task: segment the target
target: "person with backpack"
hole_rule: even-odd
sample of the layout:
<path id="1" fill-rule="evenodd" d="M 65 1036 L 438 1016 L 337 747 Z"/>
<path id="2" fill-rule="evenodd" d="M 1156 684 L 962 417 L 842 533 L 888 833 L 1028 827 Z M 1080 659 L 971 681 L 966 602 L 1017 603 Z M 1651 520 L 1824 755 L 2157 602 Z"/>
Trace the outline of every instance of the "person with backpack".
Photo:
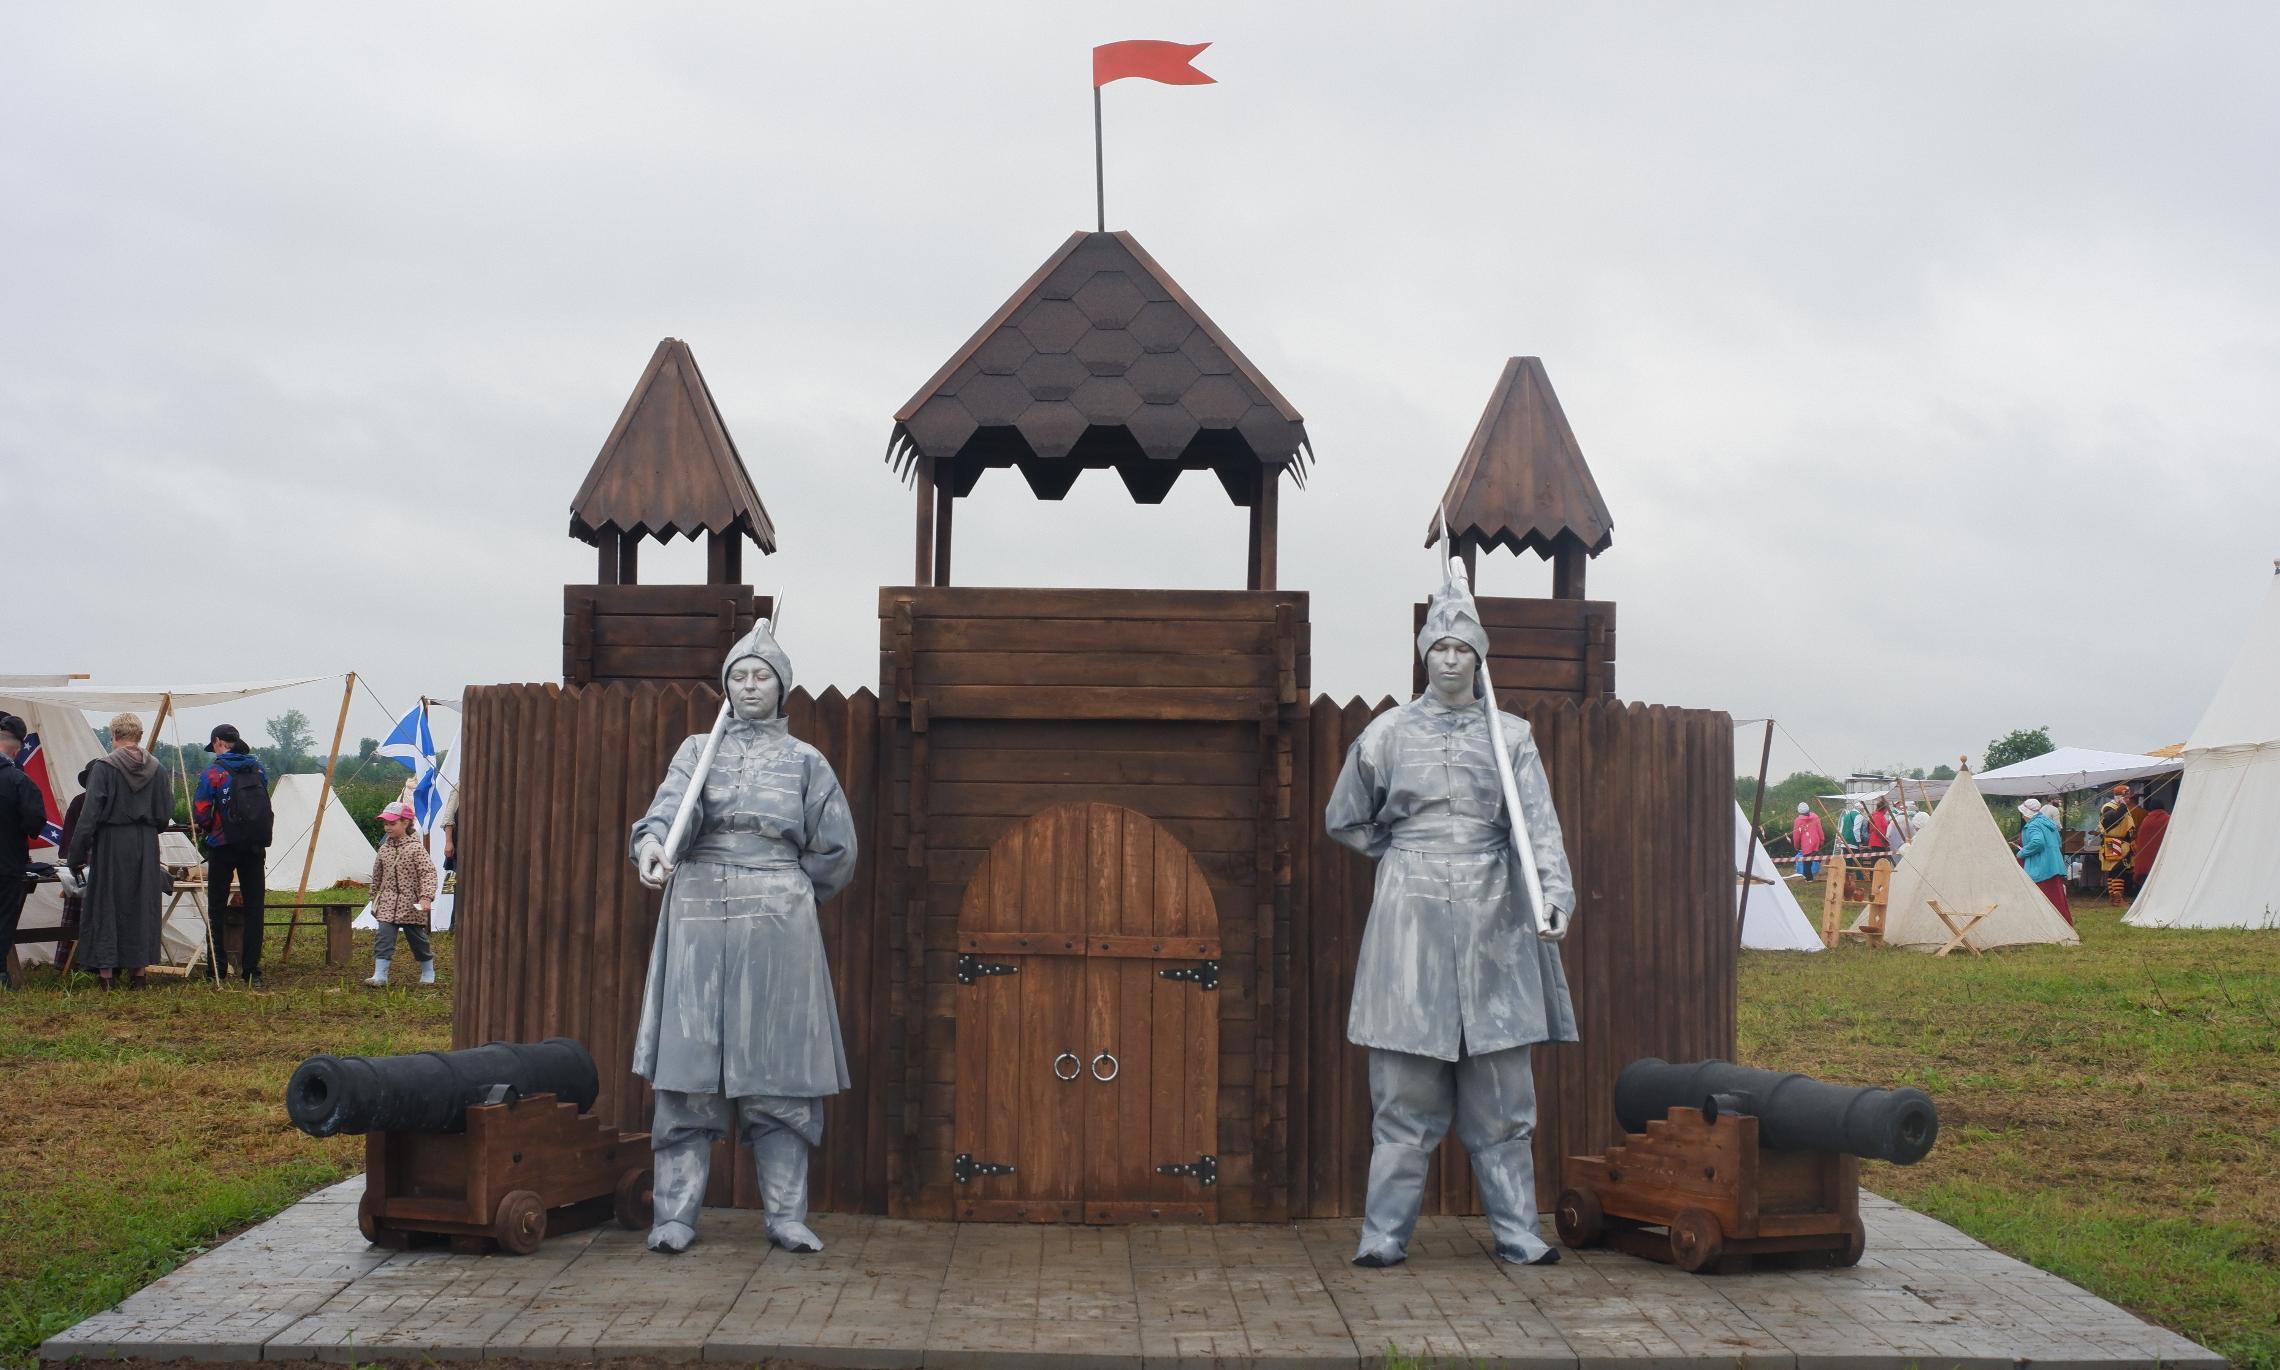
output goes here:
<path id="1" fill-rule="evenodd" d="M 227 906 L 232 877 L 236 877 L 244 912 L 237 969 L 248 985 L 259 985 L 265 925 L 265 856 L 273 838 L 273 814 L 266 772 L 235 726 L 225 723 L 211 729 L 208 750 L 216 759 L 202 774 L 193 801 L 193 822 L 200 834 L 207 872 L 207 906 L 210 920 L 218 925 L 221 910 Z M 226 947 L 217 933 L 214 950 L 218 973 L 228 974 Z"/>

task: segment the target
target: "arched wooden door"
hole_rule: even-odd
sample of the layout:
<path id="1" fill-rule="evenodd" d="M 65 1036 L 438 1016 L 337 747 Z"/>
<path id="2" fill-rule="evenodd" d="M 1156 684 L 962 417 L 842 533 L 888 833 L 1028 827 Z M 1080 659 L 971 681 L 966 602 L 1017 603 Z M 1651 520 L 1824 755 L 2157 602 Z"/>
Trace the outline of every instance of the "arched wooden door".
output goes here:
<path id="1" fill-rule="evenodd" d="M 1200 868 L 1186 848 L 1146 815 L 1115 805 L 1095 803 L 1052 807 L 1028 818 L 994 843 L 965 890 L 959 913 L 955 1001 L 954 1210 L 959 1218 L 1010 1221 L 1213 1221 L 1217 1216 L 1218 929 L 1215 905 Z"/>

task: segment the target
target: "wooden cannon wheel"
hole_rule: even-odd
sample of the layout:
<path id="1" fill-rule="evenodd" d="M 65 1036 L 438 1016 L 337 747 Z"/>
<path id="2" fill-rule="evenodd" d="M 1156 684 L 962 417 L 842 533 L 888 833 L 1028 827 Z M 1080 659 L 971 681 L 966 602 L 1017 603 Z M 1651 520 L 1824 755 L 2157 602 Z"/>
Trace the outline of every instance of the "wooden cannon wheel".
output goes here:
<path id="1" fill-rule="evenodd" d="M 503 1197 L 494 1217 L 492 1235 L 502 1249 L 518 1255 L 526 1255 L 537 1251 L 547 1232 L 547 1211 L 539 1195 L 529 1190 L 514 1190 Z"/>
<path id="2" fill-rule="evenodd" d="M 649 1167 L 639 1167 L 628 1171 L 620 1179 L 614 1192 L 614 1211 L 617 1222 L 624 1228 L 639 1230 L 650 1226 L 654 1217 L 653 1172 Z"/>
<path id="3" fill-rule="evenodd" d="M 1715 1216 L 1702 1208 L 1687 1208 L 1676 1214 L 1669 1224 L 1669 1239 L 1674 1263 L 1688 1272 L 1700 1272 L 1716 1264 L 1724 1249 L 1723 1233 Z"/>
<path id="4" fill-rule="evenodd" d="M 1572 1249 L 1580 1249 L 1597 1245 L 1603 1236 L 1605 1228 L 1604 1215 L 1595 1194 L 1585 1189 L 1569 1188 L 1561 1194 L 1555 1212 L 1556 1227 L 1564 1245 Z"/>

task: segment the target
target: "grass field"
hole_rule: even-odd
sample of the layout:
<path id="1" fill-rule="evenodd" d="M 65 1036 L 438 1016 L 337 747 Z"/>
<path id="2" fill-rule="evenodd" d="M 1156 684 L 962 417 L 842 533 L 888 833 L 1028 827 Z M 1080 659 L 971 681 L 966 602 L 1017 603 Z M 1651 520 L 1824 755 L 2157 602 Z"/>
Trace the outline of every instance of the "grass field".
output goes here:
<path id="1" fill-rule="evenodd" d="M 1750 1063 L 1856 1081 L 1918 1085 L 1938 1101 L 1943 1131 L 1933 1154 L 1914 1168 L 1869 1164 L 1865 1184 L 2259 1370 L 2280 1368 L 2280 934 L 2127 930 L 2101 899 L 2076 905 L 2083 946 L 2010 949 L 1977 959 L 1877 950 L 1849 943 L 1827 954 L 1745 953 L 1739 982 L 1741 1053 Z M 1803 903 L 1818 912 L 1819 886 Z"/>
<path id="2" fill-rule="evenodd" d="M 2215 1348 L 2241 1366 L 2280 1369 L 2280 933 L 2153 933 L 2122 929 L 2114 912 L 2093 907 L 2083 913 L 2083 947 L 2009 950 L 1977 961 L 1848 947 L 1821 955 L 1746 953 L 1740 977 L 1742 1059 L 1852 1081 L 1917 1084 L 1938 1099 L 1944 1123 L 1940 1146 L 1916 1168 L 1869 1166 L 1871 1186 Z M 35 972 L 29 992 L 0 996 L 0 1155 L 9 1158 L 0 1196 L 0 1362 L 22 1367 L 40 1340 L 153 1279 L 200 1249 L 360 1166 L 358 1139 L 309 1140 L 285 1124 L 281 1089 L 294 1064 L 314 1051 L 400 1052 L 448 1045 L 450 938 L 439 939 L 445 983 L 440 992 L 403 986 L 376 993 L 357 984 L 371 962 L 325 972 L 314 939 L 303 938 L 288 966 L 270 939 L 268 987 L 259 994 L 170 983 L 136 994 L 57 989 L 51 972 Z"/>
<path id="3" fill-rule="evenodd" d="M 444 987 L 417 990 L 408 952 L 399 948 L 394 988 L 379 992 L 356 983 L 372 969 L 369 956 L 341 971 L 321 969 L 322 930 L 303 925 L 289 963 L 282 959 L 283 931 L 273 931 L 266 946 L 264 990 L 216 989 L 158 976 L 147 991 L 99 993 L 83 974 L 66 990 L 51 969 L 32 969 L 27 991 L 0 995 L 0 1156 L 7 1157 L 0 1192 L 0 1362 L 21 1367 L 40 1341 L 156 1278 L 205 1246 L 274 1213 L 314 1189 L 362 1169 L 362 1138 L 310 1139 L 287 1125 L 282 1105 L 284 1083 L 298 1061 L 319 1051 L 388 1053 L 449 1046 L 450 937 L 436 941 Z M 356 949 L 368 953 L 370 935 L 359 933 Z"/>

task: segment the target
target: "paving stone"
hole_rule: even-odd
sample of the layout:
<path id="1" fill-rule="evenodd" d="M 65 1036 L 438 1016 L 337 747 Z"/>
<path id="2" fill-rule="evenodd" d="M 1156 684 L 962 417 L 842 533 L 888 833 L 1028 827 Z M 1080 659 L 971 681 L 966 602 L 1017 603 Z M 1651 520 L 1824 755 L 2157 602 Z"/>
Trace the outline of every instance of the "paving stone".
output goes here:
<path id="1" fill-rule="evenodd" d="M 668 1259 L 643 1250 L 642 1234 L 609 1227 L 553 1239 L 531 1258 L 374 1250 L 354 1232 L 354 1181 L 331 1187 L 47 1342 L 41 1357 L 415 1360 L 508 1356 L 566 1360 L 615 1356 L 750 1361 L 778 1355 L 820 1365 L 1141 1367 L 1377 1365 L 1389 1349 L 1431 1362 L 1490 1367 L 1678 1366 L 1939 1367 L 2167 1365 L 2214 1369 L 2220 1359 L 2079 1289 L 1889 1202 L 1863 1196 L 1871 1253 L 1854 1269 L 1702 1277 L 1604 1250 L 1568 1253 L 1560 1266 L 1520 1267 L 1497 1262 L 1480 1219 L 1432 1218 L 1420 1224 L 1408 1263 L 1385 1271 L 1351 1267 L 1352 1222 L 1262 1226 L 1115 1228 L 936 1224 L 825 1214 L 814 1222 L 828 1249 L 812 1257 L 773 1250 L 756 1213 L 708 1212 L 692 1255 Z"/>

